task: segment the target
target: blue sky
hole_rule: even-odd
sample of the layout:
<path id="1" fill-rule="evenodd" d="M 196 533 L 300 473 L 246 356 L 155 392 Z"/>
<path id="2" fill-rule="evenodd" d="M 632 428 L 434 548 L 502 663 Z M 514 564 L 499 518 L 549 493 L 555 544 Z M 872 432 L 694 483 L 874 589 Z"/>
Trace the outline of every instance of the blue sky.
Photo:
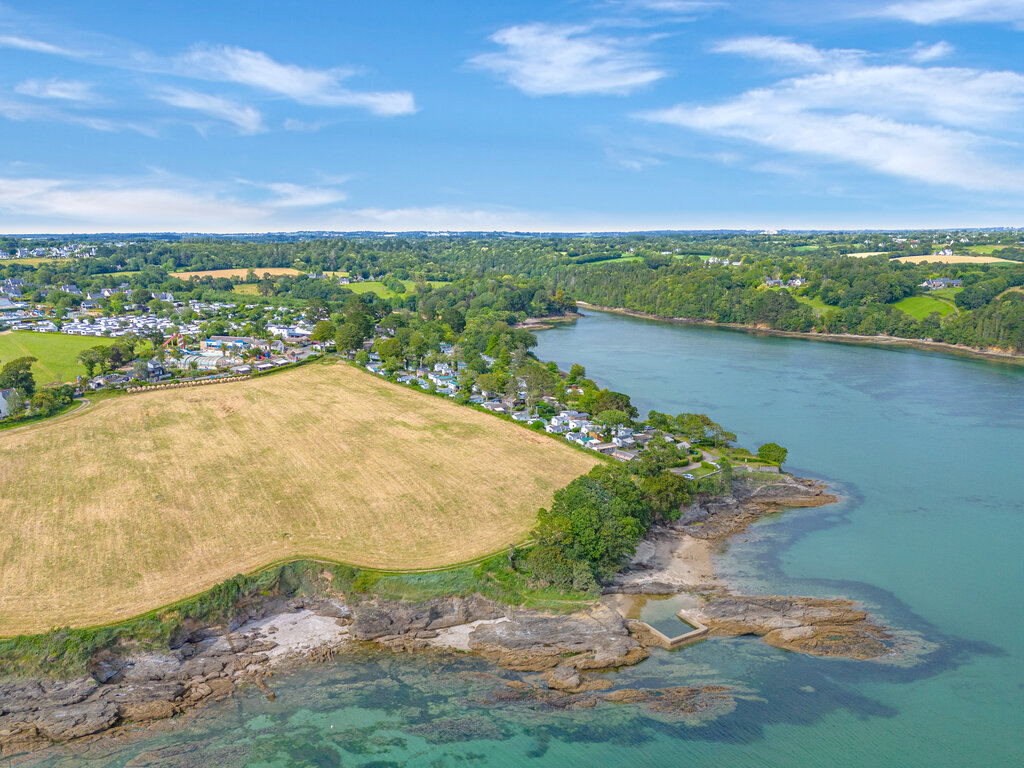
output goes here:
<path id="1" fill-rule="evenodd" d="M 890 228 L 1024 225 L 1024 0 L 758 0 L 580 0 L 498 3 L 389 1 L 144 3 L 109 0 L 51 0 L 41 3 L 0 1 L 0 232 L 389 230 L 486 230 L 577 231 L 730 228 Z"/>

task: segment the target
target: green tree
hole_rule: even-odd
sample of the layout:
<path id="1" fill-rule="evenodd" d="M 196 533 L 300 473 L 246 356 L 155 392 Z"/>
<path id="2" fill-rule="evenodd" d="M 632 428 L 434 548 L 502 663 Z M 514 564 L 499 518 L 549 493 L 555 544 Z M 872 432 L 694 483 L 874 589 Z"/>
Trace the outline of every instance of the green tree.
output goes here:
<path id="1" fill-rule="evenodd" d="M 361 348 L 366 338 L 360 326 L 356 323 L 345 322 L 338 330 L 335 338 L 337 347 L 339 351 L 344 351 L 355 350 Z"/>
<path id="2" fill-rule="evenodd" d="M 441 321 L 450 326 L 453 332 L 457 334 L 461 334 L 465 328 L 466 324 L 466 320 L 465 316 L 461 311 L 454 307 L 446 307 L 441 313 Z"/>
<path id="3" fill-rule="evenodd" d="M 681 508 L 690 501 L 689 483 L 682 477 L 670 472 L 663 472 L 651 477 L 643 477 L 639 484 L 641 490 L 650 503 L 656 520 L 671 521 L 678 519 L 681 513 Z"/>
<path id="4" fill-rule="evenodd" d="M 785 461 L 788 455 L 787 449 L 775 443 L 768 443 L 761 445 L 758 449 L 758 455 L 761 459 L 782 465 Z"/>
<path id="5" fill-rule="evenodd" d="M 59 409 L 59 403 L 53 392 L 44 389 L 37 392 L 32 396 L 31 401 L 32 410 L 44 417 L 49 416 Z"/>
<path id="6" fill-rule="evenodd" d="M 37 359 L 28 355 L 10 361 L 0 368 L 0 389 L 14 388 L 25 399 L 31 398 L 36 389 L 36 383 L 31 372 L 31 365 Z"/>
<path id="7" fill-rule="evenodd" d="M 636 462 L 631 462 L 631 466 L 637 474 L 643 477 L 656 477 L 670 468 L 685 463 L 676 443 L 670 442 L 663 437 L 657 436 L 648 442 L 645 448 L 638 456 Z"/>
<path id="8" fill-rule="evenodd" d="M 26 403 L 26 399 L 16 390 L 7 398 L 8 416 L 15 416 L 19 414 L 24 410 Z"/>
<path id="9" fill-rule="evenodd" d="M 315 325 L 310 337 L 311 341 L 316 342 L 325 342 L 336 338 L 339 329 L 330 320 L 320 320 Z"/>
<path id="10" fill-rule="evenodd" d="M 304 313 L 308 321 L 316 322 L 327 318 L 329 311 L 327 304 L 322 298 L 311 298 L 308 303 Z"/>
<path id="11" fill-rule="evenodd" d="M 585 566 L 596 581 L 610 577 L 635 551 L 636 545 L 651 523 L 653 512 L 651 505 L 624 467 L 603 465 L 595 468 L 556 493 L 550 510 L 541 509 L 538 515 L 538 525 L 534 532 L 540 554 L 531 558 L 531 565 L 538 575 L 562 586 L 571 586 L 575 578 L 571 573 L 577 564 Z M 566 575 L 566 561 L 572 564 Z M 552 547 L 559 552 L 557 557 L 552 554 Z"/>

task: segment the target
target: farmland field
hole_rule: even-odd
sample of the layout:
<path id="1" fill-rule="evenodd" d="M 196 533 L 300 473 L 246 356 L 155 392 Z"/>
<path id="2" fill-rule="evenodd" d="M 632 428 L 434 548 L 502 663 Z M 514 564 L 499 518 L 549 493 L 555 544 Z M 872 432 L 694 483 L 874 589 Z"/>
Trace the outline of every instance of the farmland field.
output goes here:
<path id="1" fill-rule="evenodd" d="M 349 284 L 344 286 L 357 294 L 373 293 L 382 298 L 388 299 L 398 295 L 385 286 L 381 281 L 364 281 Z M 414 289 L 415 285 L 414 281 L 405 280 L 401 282 L 406 286 L 406 292 L 410 292 Z M 429 281 L 431 286 L 443 285 L 443 281 Z"/>
<path id="2" fill-rule="evenodd" d="M 0 333 L 0 365 L 19 357 L 30 356 L 38 359 L 32 366 L 32 371 L 37 383 L 44 385 L 74 381 L 77 376 L 85 374 L 85 369 L 77 360 L 79 353 L 84 349 L 102 344 L 109 345 L 112 340 L 95 337 L 70 336 L 53 333 L 37 333 L 29 331 Z"/>
<path id="3" fill-rule="evenodd" d="M 1015 263 L 1010 260 L 991 256 L 975 256 L 956 254 L 948 256 L 937 254 L 927 254 L 917 256 L 899 257 L 892 260 L 907 263 L 921 264 L 926 262 L 931 263 L 945 263 L 952 264 L 975 263 L 981 264 L 990 263 Z"/>
<path id="4" fill-rule="evenodd" d="M 0 433 L 0 635 L 43 631 L 55 626 L 79 626 L 126 618 L 201 591 L 236 574 L 293 556 L 323 557 L 368 567 L 403 569 L 438 567 L 496 552 L 527 537 L 539 507 L 550 505 L 553 492 L 595 465 L 600 459 L 490 415 L 392 384 L 345 364 L 322 363 L 241 382 L 201 388 L 150 392 L 98 403 L 62 419 Z"/>
<path id="5" fill-rule="evenodd" d="M 794 296 L 797 301 L 811 307 L 818 315 L 822 314 L 830 308 L 830 306 L 826 304 L 818 297 Z"/>
<path id="6" fill-rule="evenodd" d="M 997 251 L 1008 247 L 1008 245 L 1002 244 L 991 244 L 989 245 L 980 245 L 970 246 L 966 249 L 974 253 L 984 255 L 992 255 Z"/>
<path id="7" fill-rule="evenodd" d="M 905 297 L 891 305 L 919 321 L 936 311 L 943 317 L 957 312 L 956 307 L 950 301 L 946 301 L 931 295 Z"/>
<path id="8" fill-rule="evenodd" d="M 172 276 L 188 281 L 192 276 L 200 278 L 208 276 L 212 278 L 220 278 L 245 279 L 248 273 L 248 268 L 233 268 L 229 269 L 219 269 L 195 271 L 171 272 Z M 287 275 L 296 275 L 304 274 L 295 268 L 258 267 L 253 269 L 258 279 L 267 274 L 274 276 Z"/>
<path id="9" fill-rule="evenodd" d="M 643 261 L 642 260 L 642 256 L 637 256 L 624 255 L 622 256 L 616 257 L 599 261 L 589 262 L 592 265 L 598 265 L 619 264 Z"/>

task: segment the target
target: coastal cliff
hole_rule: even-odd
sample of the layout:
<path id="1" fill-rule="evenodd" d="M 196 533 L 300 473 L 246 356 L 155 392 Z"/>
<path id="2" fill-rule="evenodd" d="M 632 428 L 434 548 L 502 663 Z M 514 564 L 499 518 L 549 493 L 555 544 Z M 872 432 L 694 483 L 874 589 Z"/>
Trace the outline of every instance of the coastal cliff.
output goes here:
<path id="1" fill-rule="evenodd" d="M 820 485 L 784 475 L 739 479 L 729 497 L 698 498 L 673 525 L 656 527 L 641 544 L 633 561 L 608 585 L 606 597 L 582 611 L 561 615 L 510 607 L 479 596 L 438 598 L 416 603 L 334 594 L 314 598 L 248 595 L 238 601 L 234 619 L 216 626 L 186 623 L 173 635 L 169 651 L 120 655 L 110 648 L 95 653 L 88 664 L 89 675 L 67 680 L 37 678 L 0 681 L 0 756 L 28 751 L 51 742 L 91 736 L 123 724 L 152 722 L 231 695 L 237 686 L 253 685 L 273 697 L 267 679 L 292 665 L 327 660 L 346 650 L 368 644 L 401 652 L 471 652 L 489 660 L 502 669 L 533 675 L 532 682 L 511 681 L 503 697 L 528 698 L 555 707 L 593 706 L 600 701 L 638 703 L 682 714 L 732 706 L 728 689 L 616 690 L 610 678 L 593 672 L 642 663 L 656 643 L 615 604 L 616 599 L 634 595 L 691 594 L 696 602 L 695 616 L 717 635 L 759 635 L 774 646 L 808 654 L 873 659 L 894 652 L 888 632 L 852 601 L 802 597 L 735 595 L 714 575 L 713 551 L 760 517 L 783 507 L 819 506 L 836 500 Z"/>

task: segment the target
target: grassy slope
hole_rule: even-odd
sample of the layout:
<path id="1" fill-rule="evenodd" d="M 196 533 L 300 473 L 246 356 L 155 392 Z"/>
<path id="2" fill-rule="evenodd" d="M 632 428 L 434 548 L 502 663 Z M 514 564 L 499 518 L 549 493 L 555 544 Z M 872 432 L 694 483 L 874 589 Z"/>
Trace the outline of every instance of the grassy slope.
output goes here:
<path id="1" fill-rule="evenodd" d="M 68 336 L 61 334 L 45 334 L 28 331 L 21 331 L 0 334 L 0 365 L 16 358 L 29 355 L 37 358 L 37 362 L 33 364 L 32 370 L 37 382 L 43 384 L 74 381 L 77 376 L 85 374 L 85 368 L 77 362 L 77 355 L 84 349 L 103 344 L 110 344 L 112 340 L 95 337 Z"/>
<path id="2" fill-rule="evenodd" d="M 373 293 L 382 298 L 389 299 L 397 295 L 392 291 L 384 286 L 382 282 L 378 281 L 365 281 L 351 284 L 344 286 L 357 294 Z M 415 286 L 415 281 L 404 280 L 403 283 L 406 287 L 407 293 L 412 292 Z M 435 286 L 444 284 L 443 282 L 437 281 L 430 281 L 430 285 Z"/>
<path id="3" fill-rule="evenodd" d="M 522 540 L 533 526 L 537 509 L 550 503 L 553 492 L 597 463 L 597 459 L 495 417 L 388 383 L 347 365 L 315 364 L 277 375 L 214 387 L 147 393 L 98 404 L 50 425 L 44 423 L 0 434 L 0 635 L 122 619 L 196 593 L 234 575 L 282 558 L 307 555 L 378 568 L 426 568 L 470 560 Z"/>
<path id="4" fill-rule="evenodd" d="M 797 301 L 813 308 L 818 315 L 822 314 L 832 307 L 826 304 L 818 297 L 794 296 Z"/>
<path id="5" fill-rule="evenodd" d="M 965 249 L 971 252 L 983 255 L 992 255 L 997 251 L 1007 247 L 1007 245 L 993 244 L 989 245 L 982 245 L 970 246 Z"/>
<path id="6" fill-rule="evenodd" d="M 942 316 L 953 314 L 958 311 L 952 302 L 929 295 L 910 296 L 893 303 L 894 307 L 909 315 L 917 320 L 921 320 L 936 311 Z"/>

